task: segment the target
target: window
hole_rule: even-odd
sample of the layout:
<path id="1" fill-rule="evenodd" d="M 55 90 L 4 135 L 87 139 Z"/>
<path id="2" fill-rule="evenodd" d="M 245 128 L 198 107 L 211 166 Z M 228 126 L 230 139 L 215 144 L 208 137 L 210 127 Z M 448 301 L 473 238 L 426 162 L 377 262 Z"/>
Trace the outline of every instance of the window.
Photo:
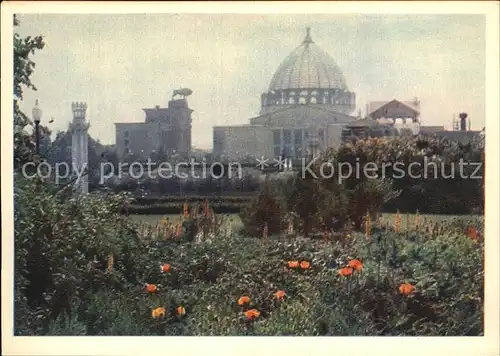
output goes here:
<path id="1" fill-rule="evenodd" d="M 282 153 L 280 148 L 279 146 L 275 146 L 274 149 L 274 154 L 275 158 L 276 158 L 280 157 Z"/>
<path id="2" fill-rule="evenodd" d="M 124 145 L 127 147 L 129 144 L 129 140 L 127 139 L 124 140 Z"/>
<path id="3" fill-rule="evenodd" d="M 128 138 L 129 136 L 129 131 L 124 131 L 124 137 Z"/>
<path id="4" fill-rule="evenodd" d="M 294 133 L 294 141 L 295 145 L 301 145 L 302 143 L 302 130 L 295 130 Z"/>
<path id="5" fill-rule="evenodd" d="M 291 130 L 283 130 L 284 144 L 286 145 L 290 145 L 292 142 L 292 137 Z"/>
<path id="6" fill-rule="evenodd" d="M 274 145 L 279 146 L 280 146 L 281 142 L 281 130 L 273 130 L 273 141 Z"/>
<path id="7" fill-rule="evenodd" d="M 218 152 L 219 153 L 223 151 L 224 149 L 224 143 L 225 139 L 224 132 L 219 131 L 215 131 L 214 133 L 213 142 L 214 151 Z"/>
<path id="8" fill-rule="evenodd" d="M 282 151 L 280 155 L 281 156 L 285 158 L 288 158 L 293 156 L 293 148 L 294 147 L 288 145 L 284 146 Z"/>

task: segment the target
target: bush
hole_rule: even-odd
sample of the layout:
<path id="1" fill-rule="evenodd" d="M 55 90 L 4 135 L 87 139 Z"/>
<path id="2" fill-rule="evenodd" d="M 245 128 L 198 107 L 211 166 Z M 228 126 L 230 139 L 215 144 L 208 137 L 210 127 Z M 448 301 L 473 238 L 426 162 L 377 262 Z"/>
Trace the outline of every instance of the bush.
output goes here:
<path id="1" fill-rule="evenodd" d="M 119 284 L 119 279 L 115 279 L 105 273 L 106 261 L 108 255 L 120 255 L 124 247 L 134 241 L 134 236 L 128 231 L 125 223 L 118 213 L 120 208 L 127 200 L 126 196 L 103 195 L 93 195 L 83 198 L 67 198 L 62 192 L 54 193 L 54 188 L 49 184 L 16 177 L 15 192 L 15 212 L 14 216 L 16 257 L 15 262 L 16 308 L 21 313 L 15 319 L 27 323 L 23 313 L 35 313 L 39 316 L 36 318 L 37 328 L 47 329 L 49 319 L 56 319 L 61 313 L 68 312 L 73 304 L 103 283 L 108 283 L 112 286 Z"/>
<path id="2" fill-rule="evenodd" d="M 279 191 L 279 183 L 268 180 L 262 184 L 262 188 L 255 198 L 250 201 L 240 214 L 241 220 L 244 226 L 244 233 L 253 236 L 263 236 L 263 231 L 266 224 L 268 229 L 268 234 L 273 234 L 281 232 L 285 225 L 284 216 L 287 212 L 286 204 L 282 196 Z"/>

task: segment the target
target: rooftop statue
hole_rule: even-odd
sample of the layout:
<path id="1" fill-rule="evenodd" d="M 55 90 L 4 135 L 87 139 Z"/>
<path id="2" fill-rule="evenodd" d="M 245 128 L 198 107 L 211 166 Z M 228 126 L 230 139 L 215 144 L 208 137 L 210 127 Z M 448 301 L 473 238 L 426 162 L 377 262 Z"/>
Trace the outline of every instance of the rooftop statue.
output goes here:
<path id="1" fill-rule="evenodd" d="M 194 92 L 190 89 L 188 88 L 180 88 L 182 89 L 174 90 L 173 93 L 172 99 L 176 96 L 178 95 L 183 97 L 184 98 L 192 94 Z"/>

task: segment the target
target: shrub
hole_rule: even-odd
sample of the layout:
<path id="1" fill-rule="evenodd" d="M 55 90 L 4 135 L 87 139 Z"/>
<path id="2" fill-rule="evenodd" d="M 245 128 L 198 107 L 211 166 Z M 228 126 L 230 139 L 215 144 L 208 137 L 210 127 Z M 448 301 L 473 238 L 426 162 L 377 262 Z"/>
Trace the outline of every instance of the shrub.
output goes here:
<path id="1" fill-rule="evenodd" d="M 262 184 L 262 188 L 255 198 L 251 200 L 240 214 L 240 217 L 244 226 L 245 233 L 254 236 L 262 236 L 264 227 L 267 224 L 269 234 L 273 234 L 281 232 L 285 225 L 284 217 L 287 212 L 285 201 L 279 191 L 279 183 L 277 182 L 268 180 Z"/>

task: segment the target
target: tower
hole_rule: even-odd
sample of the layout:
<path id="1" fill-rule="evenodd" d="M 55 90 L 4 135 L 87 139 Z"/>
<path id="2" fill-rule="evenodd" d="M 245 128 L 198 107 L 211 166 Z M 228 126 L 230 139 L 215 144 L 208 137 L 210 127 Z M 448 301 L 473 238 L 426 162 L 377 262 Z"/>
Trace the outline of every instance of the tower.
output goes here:
<path id="1" fill-rule="evenodd" d="M 85 173 L 88 172 L 88 132 L 89 124 L 85 121 L 86 115 L 87 104 L 83 102 L 72 102 L 73 121 L 70 125 L 70 130 L 72 134 L 72 170 L 75 177 L 80 174 L 80 178 L 75 183 L 75 191 L 83 193 L 88 193 L 88 174 Z"/>
<path id="2" fill-rule="evenodd" d="M 468 115 L 468 114 L 463 112 L 459 114 L 460 122 L 460 131 L 465 131 L 467 130 L 466 126 L 466 122 Z"/>

